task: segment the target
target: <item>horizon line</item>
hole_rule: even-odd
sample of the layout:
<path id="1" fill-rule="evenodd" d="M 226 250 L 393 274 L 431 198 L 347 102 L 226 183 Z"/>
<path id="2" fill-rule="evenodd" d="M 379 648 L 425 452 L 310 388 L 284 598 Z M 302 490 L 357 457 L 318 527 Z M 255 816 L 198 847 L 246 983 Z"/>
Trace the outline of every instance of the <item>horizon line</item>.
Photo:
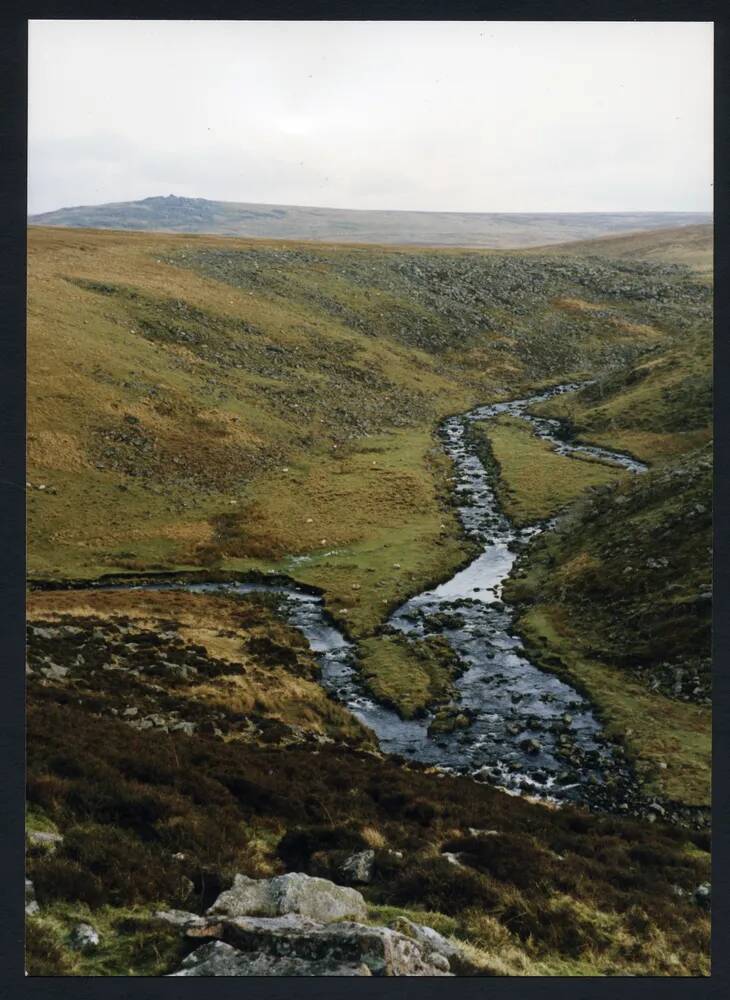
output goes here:
<path id="1" fill-rule="evenodd" d="M 235 201 L 227 199 L 168 194 L 169 195 L 149 195 L 139 198 L 131 198 L 105 202 L 64 205 L 57 208 L 31 212 L 26 212 L 28 218 L 76 209 L 91 209 L 114 205 L 133 204 L 154 199 L 164 200 L 171 199 L 209 202 L 230 205 L 258 205 L 266 207 L 296 208 L 309 210 L 371 213 L 376 212 L 389 213 L 454 215 L 581 215 L 660 214 L 697 214 L 714 216 L 714 207 L 709 209 L 687 208 L 644 209 L 640 208 L 622 209 L 514 210 L 510 211 L 481 210 L 365 208 L 348 208 L 329 205 L 311 205 L 289 202 L 257 201 Z"/>

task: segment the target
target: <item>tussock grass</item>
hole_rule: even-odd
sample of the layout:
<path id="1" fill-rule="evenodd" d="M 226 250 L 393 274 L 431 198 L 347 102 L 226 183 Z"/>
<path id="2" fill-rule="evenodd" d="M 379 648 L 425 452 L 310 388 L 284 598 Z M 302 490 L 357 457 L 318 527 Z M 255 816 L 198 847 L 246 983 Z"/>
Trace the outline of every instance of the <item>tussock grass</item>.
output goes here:
<path id="1" fill-rule="evenodd" d="M 45 908 L 42 916 L 27 919 L 25 950 L 27 972 L 31 976 L 162 976 L 181 961 L 190 947 L 178 931 L 154 917 L 155 907 L 104 907 L 92 909 L 81 903 L 59 902 Z M 84 952 L 72 948 L 68 940 L 74 927 L 80 922 L 91 923 L 101 936 L 98 948 Z"/>
<path id="2" fill-rule="evenodd" d="M 89 631 L 98 624 L 124 622 L 158 633 L 172 628 L 190 648 L 196 648 L 216 659 L 239 669 L 210 677 L 200 676 L 175 693 L 181 710 L 191 712 L 194 719 L 218 711 L 232 717 L 251 715 L 335 739 L 369 743 L 373 738 L 344 707 L 328 697 L 318 680 L 318 667 L 301 633 L 285 624 L 267 605 L 256 600 L 177 592 L 35 591 L 28 596 L 29 621 L 73 621 Z M 80 693 L 94 694 L 120 710 L 136 703 L 149 713 L 154 708 L 148 701 L 165 701 L 159 694 L 152 694 L 142 679 L 124 690 L 124 678 L 116 675 L 106 683 L 96 675 L 87 679 L 88 688 L 83 688 L 81 679 L 75 681 Z M 74 661 L 78 645 L 72 640 L 67 650 L 55 649 L 54 655 L 57 662 L 69 664 Z"/>

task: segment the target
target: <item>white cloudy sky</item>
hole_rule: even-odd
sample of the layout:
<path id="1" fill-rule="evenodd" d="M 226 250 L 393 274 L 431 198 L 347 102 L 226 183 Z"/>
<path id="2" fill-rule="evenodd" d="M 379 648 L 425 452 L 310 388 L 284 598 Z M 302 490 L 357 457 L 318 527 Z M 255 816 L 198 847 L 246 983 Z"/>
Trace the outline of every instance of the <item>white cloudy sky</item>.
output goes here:
<path id="1" fill-rule="evenodd" d="M 29 112 L 29 212 L 172 193 L 225 200 L 357 208 L 486 211 L 710 210 L 712 203 L 712 24 L 705 23 L 475 22 L 78 21 L 33 21 L 30 25 Z"/>

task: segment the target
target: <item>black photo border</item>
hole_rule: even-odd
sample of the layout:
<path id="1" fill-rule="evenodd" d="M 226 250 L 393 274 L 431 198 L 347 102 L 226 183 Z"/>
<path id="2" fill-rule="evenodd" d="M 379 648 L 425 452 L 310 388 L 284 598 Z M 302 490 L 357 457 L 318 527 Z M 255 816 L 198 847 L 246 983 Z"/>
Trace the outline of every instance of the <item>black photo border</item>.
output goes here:
<path id="1" fill-rule="evenodd" d="M 730 935 L 728 931 L 730 772 L 730 530 L 730 466 L 727 443 L 730 438 L 730 340 L 728 294 L 730 252 L 725 224 L 730 121 L 728 94 L 728 25 L 720 2 L 665 0 L 601 3 L 591 0 L 556 0 L 548 5 L 535 0 L 484 3 L 453 0 L 447 4 L 421 2 L 274 0 L 267 2 L 130 0 L 108 3 L 79 0 L 30 2 L 5 5 L 0 13 L 0 445 L 0 838 L 0 999 L 20 997 L 87 999 L 98 998 L 200 998 L 288 1000 L 293 993 L 304 998 L 374 997 L 407 1000 L 439 998 L 466 1000 L 495 996 L 527 1000 L 669 998 L 686 999 L 730 996 Z M 715 546 L 714 550 L 713 925 L 712 974 L 709 978 L 549 978 L 447 979 L 297 978 L 213 979 L 25 977 L 23 966 L 24 775 L 25 541 L 25 383 L 27 55 L 27 22 L 34 19 L 365 20 L 710 21 L 715 24 Z"/>

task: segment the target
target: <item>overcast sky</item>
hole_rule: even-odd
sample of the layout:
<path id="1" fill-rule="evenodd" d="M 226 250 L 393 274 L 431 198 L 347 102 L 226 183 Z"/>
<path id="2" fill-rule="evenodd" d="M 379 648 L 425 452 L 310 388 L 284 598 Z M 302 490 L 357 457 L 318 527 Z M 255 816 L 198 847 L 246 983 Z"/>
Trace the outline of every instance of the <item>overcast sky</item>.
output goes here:
<path id="1" fill-rule="evenodd" d="M 224 200 L 357 208 L 463 211 L 702 211 L 712 207 L 712 25 L 705 23 L 459 22 L 69 21 L 31 21 L 29 99 L 29 212 L 172 194 Z"/>

